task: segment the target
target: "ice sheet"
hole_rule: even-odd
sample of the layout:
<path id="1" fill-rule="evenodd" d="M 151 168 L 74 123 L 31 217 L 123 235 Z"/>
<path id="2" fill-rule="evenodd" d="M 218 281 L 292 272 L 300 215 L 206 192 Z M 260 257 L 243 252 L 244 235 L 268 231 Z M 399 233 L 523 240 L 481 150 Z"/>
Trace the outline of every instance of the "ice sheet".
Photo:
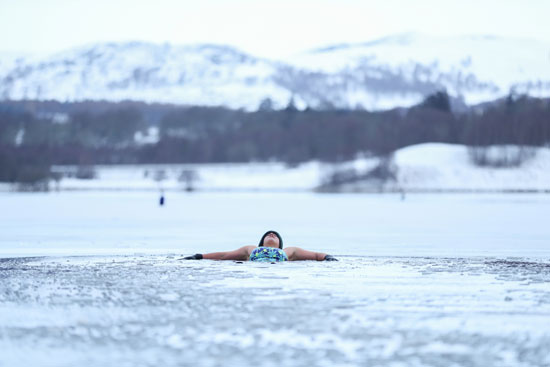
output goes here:
<path id="1" fill-rule="evenodd" d="M 353 366 L 376 365 L 430 366 L 545 366 L 549 365 L 550 266 L 548 262 L 501 258 L 341 257 L 339 263 L 305 262 L 270 264 L 178 260 L 179 256 L 137 256 L 20 258 L 0 261 L 2 280 L 0 287 L 0 365 L 4 366 L 159 366 L 307 366 Z"/>
<path id="2" fill-rule="evenodd" d="M 234 193 L 166 193 L 166 206 L 158 206 L 158 194 L 153 192 L 62 192 L 46 194 L 0 194 L 0 257 L 56 255 L 74 255 L 191 253 L 230 250 L 246 245 L 255 245 L 266 230 L 273 229 L 282 234 L 286 246 L 296 246 L 337 255 L 376 256 L 509 256 L 550 258 L 550 229 L 547 225 L 547 216 L 550 209 L 550 196 L 542 194 L 407 194 L 404 199 L 398 194 L 392 194 Z"/>
<path id="3" fill-rule="evenodd" d="M 0 366 L 282 366 L 548 366 L 550 338 L 550 230 L 547 225 L 550 196 L 538 194 L 409 194 L 402 200 L 401 195 L 281 193 L 167 193 L 165 207 L 159 207 L 157 194 L 144 192 L 65 192 L 44 194 L 0 194 Z M 286 245 L 334 254 L 340 262 L 298 262 L 270 264 L 178 260 L 184 255 L 199 252 L 222 251 L 256 243 L 267 228 L 280 231 Z"/>

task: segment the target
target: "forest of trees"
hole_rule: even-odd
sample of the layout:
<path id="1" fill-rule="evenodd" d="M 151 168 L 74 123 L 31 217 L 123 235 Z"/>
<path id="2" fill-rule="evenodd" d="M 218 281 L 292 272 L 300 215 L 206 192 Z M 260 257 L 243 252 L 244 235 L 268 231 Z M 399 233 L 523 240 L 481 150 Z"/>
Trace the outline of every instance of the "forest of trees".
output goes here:
<path id="1" fill-rule="evenodd" d="M 284 110 L 273 110 L 267 100 L 255 113 L 218 107 L 190 107 L 132 102 L 111 103 L 107 102 L 86 102 L 72 103 L 25 101 L 0 101 L 0 182 L 34 183 L 51 177 L 51 165 L 74 165 L 85 167 L 101 164 L 179 163 L 282 161 L 292 165 L 315 159 L 330 162 L 338 162 L 355 158 L 358 153 L 387 156 L 397 149 L 410 145 L 428 142 L 456 143 L 474 147 L 472 157 L 477 164 L 487 164 L 482 148 L 493 145 L 542 146 L 550 144 L 550 100 L 511 95 L 505 99 L 481 106 L 472 107 L 467 112 L 453 113 L 446 92 L 438 92 L 428 97 L 418 106 L 379 112 L 359 110 L 297 110 L 291 102 Z M 136 133 L 146 135 L 150 126 L 158 129 L 158 140 L 147 144 L 136 142 Z"/>

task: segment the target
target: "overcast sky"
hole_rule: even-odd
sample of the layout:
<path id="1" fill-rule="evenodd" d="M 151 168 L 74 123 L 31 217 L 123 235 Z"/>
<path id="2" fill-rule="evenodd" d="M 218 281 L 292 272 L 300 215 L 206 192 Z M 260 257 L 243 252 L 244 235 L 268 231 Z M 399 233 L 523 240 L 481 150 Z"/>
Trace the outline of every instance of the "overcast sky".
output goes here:
<path id="1" fill-rule="evenodd" d="M 214 43 L 232 45 L 258 56 L 272 57 L 285 56 L 302 51 L 331 44 L 362 42 L 392 34 L 407 32 L 416 32 L 432 35 L 486 34 L 533 38 L 550 42 L 550 0 L 542 0 L 324 0 L 157 0 L 151 1 L 129 0 L 0 0 L 0 51 L 51 52 L 93 42 L 138 40 L 179 44 Z"/>

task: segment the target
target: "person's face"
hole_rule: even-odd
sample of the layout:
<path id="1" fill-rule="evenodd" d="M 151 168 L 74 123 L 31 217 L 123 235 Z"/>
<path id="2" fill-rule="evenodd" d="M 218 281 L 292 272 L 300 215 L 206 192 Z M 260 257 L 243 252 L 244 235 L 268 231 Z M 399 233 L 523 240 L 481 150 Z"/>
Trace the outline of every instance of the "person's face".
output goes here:
<path id="1" fill-rule="evenodd" d="M 271 232 L 265 236 L 263 243 L 264 246 L 268 247 L 272 247 L 279 248 L 279 239 L 276 234 L 275 234 Z"/>

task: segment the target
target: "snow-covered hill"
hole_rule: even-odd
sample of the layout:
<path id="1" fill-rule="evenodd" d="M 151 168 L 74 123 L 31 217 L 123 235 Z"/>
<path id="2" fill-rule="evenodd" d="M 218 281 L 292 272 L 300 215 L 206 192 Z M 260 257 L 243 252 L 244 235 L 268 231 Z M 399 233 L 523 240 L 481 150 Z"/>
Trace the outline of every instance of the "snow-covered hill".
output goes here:
<path id="1" fill-rule="evenodd" d="M 550 191 L 550 148 L 533 148 L 533 156 L 525 161 L 520 167 L 497 168 L 481 167 L 472 164 L 468 147 L 460 145 L 433 143 L 427 143 L 403 148 L 395 153 L 393 163 L 396 169 L 396 181 L 392 186 L 408 191 L 429 191 L 433 190 L 458 191 L 474 191 L 478 190 L 501 191 Z M 501 146 L 492 148 L 494 152 L 501 153 L 516 147 Z"/>
<path id="2" fill-rule="evenodd" d="M 45 58 L 19 59 L 15 68 L 9 68 L 14 58 L 7 58 L 6 67 L 1 70 L 2 80 L 0 94 L 4 99 L 27 99 L 72 101 L 89 100 L 108 100 L 112 101 L 131 100 L 199 105 L 225 105 L 236 108 L 244 107 L 255 109 L 263 98 L 269 97 L 286 104 L 290 97 L 289 91 L 273 83 L 272 76 L 277 73 L 278 65 L 274 62 L 253 57 L 229 47 L 212 45 L 186 46 L 180 47 L 137 42 L 120 44 L 110 43 L 83 47 L 59 53 Z"/>
<path id="3" fill-rule="evenodd" d="M 285 107 L 292 97 L 299 108 L 312 107 L 362 107 L 375 110 L 416 104 L 433 91 L 445 89 L 458 101 L 474 104 L 502 97 L 512 90 L 540 97 L 550 96 L 550 44 L 534 40 L 482 37 L 435 38 L 412 34 L 407 34 L 354 45 L 339 45 L 303 53 L 284 60 L 269 60 L 256 57 L 227 46 L 212 45 L 178 46 L 140 42 L 96 44 L 69 50 L 48 56 L 0 54 L 0 98 L 72 101 L 87 100 L 131 100 L 200 105 L 217 105 L 254 110 L 265 100 L 270 99 L 273 108 Z"/>

